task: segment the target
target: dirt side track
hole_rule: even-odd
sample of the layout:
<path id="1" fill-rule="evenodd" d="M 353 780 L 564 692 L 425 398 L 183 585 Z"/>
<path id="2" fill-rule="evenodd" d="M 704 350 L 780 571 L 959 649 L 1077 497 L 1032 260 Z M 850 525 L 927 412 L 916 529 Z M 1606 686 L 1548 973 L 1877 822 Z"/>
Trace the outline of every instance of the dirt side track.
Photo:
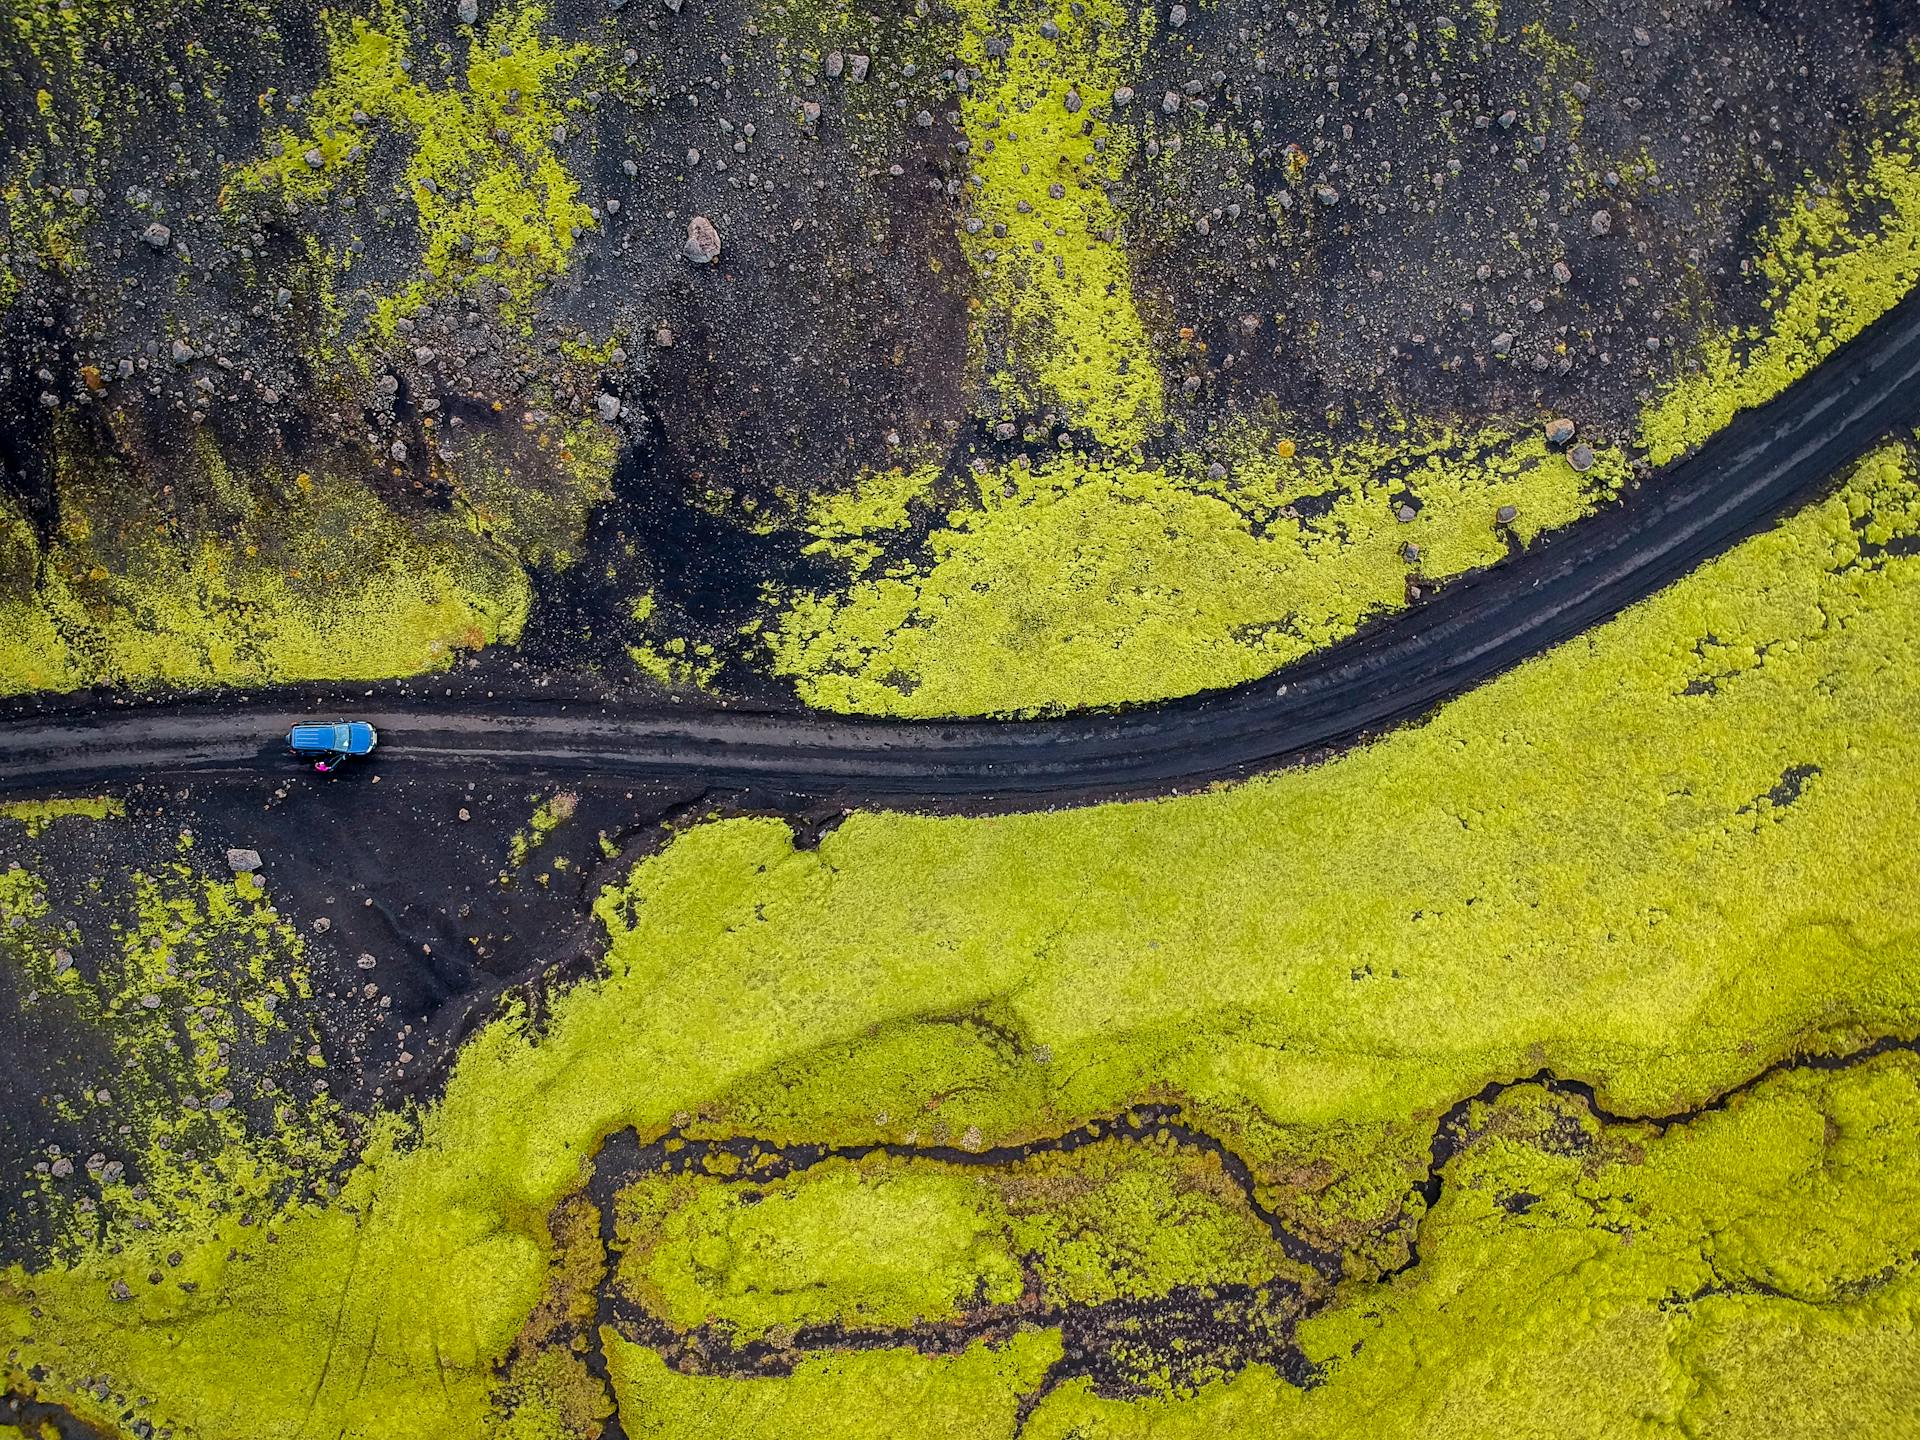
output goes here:
<path id="1" fill-rule="evenodd" d="M 814 800 L 861 799 L 1009 808 L 1174 790 L 1321 755 L 1413 717 L 1618 613 L 1791 510 L 1898 427 L 1920 422 L 1920 295 L 1914 295 L 1773 403 L 1740 416 L 1696 453 L 1661 472 L 1612 507 L 1507 562 L 1450 583 L 1433 599 L 1255 683 L 1112 713 L 1029 720 L 885 721 L 718 711 L 643 710 L 596 703 L 455 701 L 422 706 L 396 686 L 375 689 L 352 712 L 380 727 L 385 765 L 697 781 L 711 787 Z M 285 691 L 236 701 L 170 700 L 24 718 L 0 724 L 0 788 L 18 791 L 100 786 L 176 773 L 255 775 L 288 766 L 278 739 L 296 719 L 340 712 L 303 692 Z"/>

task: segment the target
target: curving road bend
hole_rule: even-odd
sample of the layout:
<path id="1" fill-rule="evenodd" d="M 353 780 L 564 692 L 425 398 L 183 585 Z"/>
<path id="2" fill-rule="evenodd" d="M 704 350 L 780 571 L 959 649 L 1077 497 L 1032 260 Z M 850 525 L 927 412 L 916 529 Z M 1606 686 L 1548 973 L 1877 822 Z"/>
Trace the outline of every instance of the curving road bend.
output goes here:
<path id="1" fill-rule="evenodd" d="M 1773 402 L 1741 415 L 1704 446 L 1607 509 L 1508 561 L 1445 585 L 1435 598 L 1266 678 L 1222 691 L 1110 713 L 1031 720 L 885 721 L 729 711 L 692 712 L 569 704 L 466 702 L 382 709 L 378 697 L 352 712 L 379 727 L 385 765 L 679 780 L 791 797 L 944 801 L 1006 807 L 1173 790 L 1321 754 L 1408 719 L 1617 614 L 1801 503 L 1898 427 L 1920 423 L 1920 291 Z M 278 701 L 173 701 L 86 715 L 20 719 L 0 724 L 0 788 L 49 790 L 184 773 L 234 776 L 286 770 L 278 739 L 297 718 L 316 718 L 320 707 L 290 696 Z"/>

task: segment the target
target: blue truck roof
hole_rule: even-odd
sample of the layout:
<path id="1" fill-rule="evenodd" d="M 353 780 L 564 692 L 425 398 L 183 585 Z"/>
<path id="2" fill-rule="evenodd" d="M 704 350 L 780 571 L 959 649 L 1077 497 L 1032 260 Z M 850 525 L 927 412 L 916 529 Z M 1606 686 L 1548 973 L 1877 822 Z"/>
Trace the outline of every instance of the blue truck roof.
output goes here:
<path id="1" fill-rule="evenodd" d="M 287 744 L 295 751 L 308 752 L 342 753 L 363 756 L 374 748 L 377 738 L 374 728 L 365 721 L 322 725 L 294 725 L 289 732 Z"/>

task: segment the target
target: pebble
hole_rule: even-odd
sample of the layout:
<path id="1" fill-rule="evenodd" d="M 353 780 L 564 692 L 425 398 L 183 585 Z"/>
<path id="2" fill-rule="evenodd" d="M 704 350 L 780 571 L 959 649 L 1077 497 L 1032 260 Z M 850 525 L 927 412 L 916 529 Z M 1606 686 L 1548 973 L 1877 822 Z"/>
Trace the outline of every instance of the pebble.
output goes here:
<path id="1" fill-rule="evenodd" d="M 1501 524 L 1509 524 L 1517 518 L 1517 507 L 1510 503 L 1499 507 L 1496 513 L 1496 521 Z"/>
<path id="2" fill-rule="evenodd" d="M 1609 211 L 1603 209 L 1594 212 L 1590 219 L 1590 230 L 1596 236 L 1604 236 L 1610 233 L 1612 226 L 1612 217 Z"/>
<path id="3" fill-rule="evenodd" d="M 825 57 L 824 72 L 828 79 L 837 80 L 841 78 L 845 69 L 846 61 L 843 52 L 834 49 Z"/>
<path id="4" fill-rule="evenodd" d="M 1590 469 L 1596 461 L 1595 453 L 1589 445 L 1583 443 L 1572 447 L 1568 454 L 1568 461 L 1576 472 L 1584 473 Z"/>
<path id="5" fill-rule="evenodd" d="M 1173 90 L 1169 90 L 1164 93 L 1161 107 L 1164 114 L 1171 116 L 1177 113 L 1181 104 L 1181 96 Z"/>
<path id="6" fill-rule="evenodd" d="M 226 852 L 226 859 L 231 871 L 236 874 L 251 873 L 259 870 L 262 864 L 261 856 L 256 849 L 229 848 Z"/>
<path id="7" fill-rule="evenodd" d="M 194 357 L 194 352 L 192 348 L 180 340 L 176 339 L 171 343 L 170 354 L 175 364 L 188 364 Z"/>
<path id="8" fill-rule="evenodd" d="M 305 162 L 312 168 L 316 169 L 323 168 L 325 161 L 324 153 L 318 147 L 305 150 L 304 155 Z"/>
<path id="9" fill-rule="evenodd" d="M 171 231 L 166 225 L 156 222 L 147 226 L 141 235 L 142 240 L 155 250 L 164 250 L 171 242 Z"/>
<path id="10" fill-rule="evenodd" d="M 1327 207 L 1331 207 L 1337 204 L 1340 198 L 1340 191 L 1329 185 L 1321 185 L 1316 188 L 1315 195 L 1320 204 Z"/>
<path id="11" fill-rule="evenodd" d="M 1558 261 L 1553 266 L 1552 273 L 1556 282 L 1561 285 L 1567 285 L 1573 277 L 1573 273 L 1570 267 L 1563 261 Z"/>
<path id="12" fill-rule="evenodd" d="M 408 450 L 404 441 L 396 439 L 389 447 L 389 456 L 393 461 L 405 463 L 408 456 Z"/>
<path id="13" fill-rule="evenodd" d="M 1124 107 L 1130 104 L 1134 98 L 1134 92 L 1130 86 L 1120 86 L 1112 92 L 1112 104 L 1117 108 Z"/>
<path id="14" fill-rule="evenodd" d="M 1177 4 L 1172 6 L 1168 14 L 1168 24 L 1175 30 L 1181 29 L 1188 20 L 1188 11 L 1184 5 Z"/>
<path id="15" fill-rule="evenodd" d="M 603 421 L 610 423 L 618 420 L 621 409 L 621 402 L 618 396 L 604 392 L 596 397 L 596 405 L 600 416 Z"/>
<path id="16" fill-rule="evenodd" d="M 869 73 L 870 57 L 864 54 L 855 53 L 847 58 L 847 78 L 854 83 L 864 83 Z"/>
<path id="17" fill-rule="evenodd" d="M 1070 88 L 1064 98 L 1064 107 L 1069 114 L 1079 113 L 1083 104 L 1082 98 L 1076 89 Z"/>
<path id="18" fill-rule="evenodd" d="M 717 259 L 721 251 L 721 240 L 715 227 L 707 217 L 696 214 L 689 222 L 683 253 L 691 263 L 705 265 Z"/>
<path id="19" fill-rule="evenodd" d="M 375 969 L 377 962 L 376 957 L 370 953 L 362 952 L 357 959 L 357 967 L 364 971 Z"/>
<path id="20" fill-rule="evenodd" d="M 1557 417 L 1547 423 L 1545 429 L 1546 437 L 1549 443 L 1558 446 L 1565 445 L 1573 439 L 1576 432 L 1575 422 L 1569 418 Z"/>
<path id="21" fill-rule="evenodd" d="M 460 24 L 470 25 L 476 23 L 478 16 L 478 9 L 477 0 L 459 0 L 456 9 L 456 15 Z"/>
<path id="22" fill-rule="evenodd" d="M 1510 353 L 1515 342 L 1515 336 L 1509 332 L 1501 332 L 1494 337 L 1492 343 L 1493 354 L 1503 357 Z"/>
<path id="23" fill-rule="evenodd" d="M 1409 504 L 1403 503 L 1396 512 L 1396 518 L 1401 523 L 1410 523 L 1417 517 L 1417 511 Z"/>

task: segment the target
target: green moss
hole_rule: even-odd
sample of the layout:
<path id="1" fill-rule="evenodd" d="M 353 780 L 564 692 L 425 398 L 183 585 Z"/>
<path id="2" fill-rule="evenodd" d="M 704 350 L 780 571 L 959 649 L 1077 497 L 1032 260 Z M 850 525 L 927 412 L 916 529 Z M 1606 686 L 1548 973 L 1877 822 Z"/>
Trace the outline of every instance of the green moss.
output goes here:
<path id="1" fill-rule="evenodd" d="M 975 180 L 970 209 L 983 228 L 961 234 L 982 306 L 970 332 L 992 407 L 1016 413 L 1051 411 L 1107 448 L 1124 451 L 1145 441 L 1160 422 L 1164 391 L 1132 293 L 1130 268 L 1116 233 L 1123 220 L 1105 188 L 1120 179 L 1135 148 L 1132 133 L 1110 124 L 1112 91 L 1136 70 L 1152 26 L 1151 14 L 1098 0 L 1087 4 L 1046 6 L 1013 24 L 1004 57 L 988 57 L 986 40 L 1005 26 L 1007 15 L 981 3 L 965 10 L 959 57 L 983 76 L 959 101 Z M 1059 27 L 1057 40 L 1040 33 L 1043 17 Z"/>
<path id="2" fill-rule="evenodd" d="M 437 294 L 462 291 L 483 280 L 496 283 L 509 308 L 523 307 L 545 281 L 566 268 L 577 230 L 595 222 L 555 149 L 554 133 L 574 106 L 567 98 L 573 77 L 594 53 L 589 46 L 554 42 L 543 31 L 547 10 L 538 2 L 509 7 L 468 38 L 464 88 L 437 88 L 413 77 L 405 19 L 393 3 L 383 3 L 375 19 L 329 17 L 329 75 L 302 107 L 300 125 L 281 129 L 269 155 L 239 173 L 240 189 L 277 192 L 293 203 L 323 203 L 343 186 L 361 184 L 373 154 L 384 143 L 408 147 L 399 194 L 413 204 L 422 243 L 422 277 L 375 305 L 370 321 L 376 337 L 391 336 L 393 324 Z M 351 269 L 352 254 L 342 251 L 331 262 Z"/>
<path id="3" fill-rule="evenodd" d="M 1920 743 L 1910 722 L 1920 677 L 1920 494 L 1907 451 L 1895 447 L 1859 471 L 1845 489 L 1592 634 L 1454 702 L 1429 722 L 1326 765 L 1177 800 L 984 819 L 857 814 L 805 852 L 778 822 L 744 819 L 689 829 L 599 903 L 612 939 L 605 974 L 551 997 L 536 1032 L 517 1009 L 473 1035 L 409 1144 L 383 1130 L 332 1203 L 303 1202 L 273 1216 L 278 1245 L 212 1270 L 191 1304 L 142 1287 L 154 1251 L 137 1231 L 120 1254 L 83 1244 L 71 1261 L 7 1279 L 10 1366 L 41 1366 L 45 1389 L 68 1398 L 92 1375 L 155 1398 L 149 1418 L 211 1435 L 481 1433 L 503 1361 L 548 1281 L 552 1208 L 578 1190 L 603 1137 L 627 1125 L 655 1134 L 678 1114 L 724 1116 L 729 1100 L 820 1061 L 873 1077 L 888 1106 L 935 1101 L 991 1144 L 1055 1133 L 1143 1098 L 1174 1098 L 1253 1165 L 1264 1195 L 1303 1228 L 1386 1227 L 1420 1217 L 1419 1195 L 1369 1180 L 1354 1190 L 1388 1214 L 1317 1216 L 1363 1136 L 1392 1139 L 1421 1171 L 1435 1115 L 1488 1082 L 1549 1069 L 1590 1082 L 1609 1108 L 1633 1115 L 1701 1103 L 1791 1051 L 1850 1050 L 1871 1034 L 1920 1032 L 1920 920 L 1909 860 Z M 616 1339 L 630 1424 L 684 1429 L 723 1413 L 740 1433 L 890 1400 L 889 1420 L 950 1428 L 943 1393 L 1002 1434 L 1018 1383 L 913 1392 L 974 1359 L 802 1357 L 796 1383 L 680 1377 Z M 1828 1267 L 1715 1180 L 1697 1204 L 1724 1207 L 1754 1239 L 1715 1254 L 1770 1282 L 1853 1275 L 1910 1245 L 1892 1218 Z M 998 1015 L 1008 1058 L 980 1072 L 1035 1077 L 965 1096 L 900 1038 L 974 1012 Z M 870 1139 L 893 1125 L 841 1095 L 812 1125 L 821 1138 Z M 1625 1321 L 1581 1332 L 1595 1364 L 1632 1335 Z M 1561 1248 L 1563 1274 L 1621 1236 L 1604 1230 Z M 222 1256 L 238 1232 L 207 1220 L 193 1253 Z M 1668 1194 L 1719 1174 L 1688 1150 Z M 1527 1173 L 1553 1179 L 1553 1155 L 1512 1125 L 1507 1139 L 1541 1153 Z M 900 1365 L 900 1384 L 837 1379 L 887 1362 Z M 1280 1187 L 1322 1165 L 1305 1199 Z M 1329 1315 L 1322 1354 L 1351 1342 Z M 140 1299 L 116 1304 L 107 1286 L 124 1277 Z M 1749 1367 L 1738 1385 L 1780 1385 Z"/>
<path id="4" fill-rule="evenodd" d="M 15 821 L 24 824 L 28 838 L 35 838 L 56 821 L 65 818 L 84 818 L 99 821 L 124 816 L 125 810 L 124 801 L 114 797 L 101 796 L 84 798 L 56 798 L 38 801 L 13 801 L 0 803 L 0 819 Z"/>
<path id="5" fill-rule="evenodd" d="M 0 586 L 0 694 L 81 688 L 88 685 L 229 684 L 316 678 L 372 679 L 445 668 L 458 650 L 518 638 L 531 599 L 526 573 L 506 550 L 477 539 L 459 517 L 424 520 L 416 529 L 356 482 L 301 476 L 264 476 L 223 528 L 204 515 L 180 524 L 136 526 L 130 517 L 110 535 L 87 519 L 117 513 L 111 503 L 95 507 L 70 489 L 66 525 L 43 547 L 26 519 L 0 508 L 0 542 L 18 565 L 13 586 Z"/>
<path id="6" fill-rule="evenodd" d="M 883 1328 L 954 1318 L 975 1301 L 1006 1305 L 1020 1296 L 1020 1268 L 1006 1246 L 1004 1221 L 984 1180 L 936 1167 L 901 1167 L 880 1161 L 834 1162 L 770 1187 L 723 1186 L 666 1180 L 642 1182 L 622 1196 L 623 1242 L 629 1247 L 619 1270 L 623 1286 L 680 1329 L 716 1320 L 741 1339 L 762 1338 L 772 1328 L 838 1322 L 859 1328 Z"/>
<path id="7" fill-rule="evenodd" d="M 1145 700 L 1252 679 L 1351 632 L 1366 618 L 1405 606 L 1411 585 L 1492 563 L 1507 554 L 1509 534 L 1523 541 L 1582 516 L 1625 480 L 1626 457 L 1606 450 L 1584 476 L 1537 438 L 1444 432 L 1381 437 L 1329 450 L 1309 450 L 1286 438 L 1244 432 L 1221 445 L 1232 470 L 1218 481 L 1192 467 L 1158 468 L 1088 459 L 1069 452 L 1039 469 L 1018 465 L 981 473 L 974 502 L 947 515 L 924 566 L 906 563 L 857 581 L 843 592 L 799 596 L 767 641 L 776 672 L 793 677 L 808 704 L 835 710 L 924 716 L 1039 710 Z M 817 549 L 850 557 L 854 575 L 869 570 L 878 545 L 824 535 Z M 1511 525 L 1496 522 L 1501 505 L 1517 510 Z M 1398 511 L 1409 498 L 1419 513 L 1402 522 Z"/>
<path id="8" fill-rule="evenodd" d="M 1920 1397 L 1916 1360 L 1920 1294 L 1914 1271 L 1920 1196 L 1920 1063 L 1898 1054 L 1839 1074 L 1784 1074 L 1717 1112 L 1660 1135 L 1647 1127 L 1598 1125 L 1581 1105 L 1523 1089 L 1476 1113 L 1477 1136 L 1445 1172 L 1442 1201 L 1422 1226 L 1420 1266 L 1389 1285 L 1356 1285 L 1337 1307 L 1300 1328 L 1304 1348 L 1325 1367 L 1322 1385 L 1294 1392 L 1257 1370 L 1180 1403 L 1127 1406 L 1093 1399 L 1082 1382 L 1065 1385 L 1035 1411 L 1029 1433 L 1043 1437 L 1217 1434 L 1231 1418 L 1292 1437 L 1559 1434 L 1636 1437 L 1655 1431 L 1709 1437 L 1898 1433 Z"/>
<path id="9" fill-rule="evenodd" d="M 521 867 L 533 851 L 543 845 L 554 830 L 573 815 L 578 803 L 578 794 L 563 791 L 557 793 L 536 805 L 527 828 L 516 832 L 509 840 L 509 861 L 515 869 Z"/>
<path id="10" fill-rule="evenodd" d="M 292 1192 L 324 1178 L 344 1152 L 339 1116 L 317 1072 L 325 1068 L 317 1033 L 290 1029 L 281 1012 L 289 1000 L 310 998 L 303 939 L 278 915 L 253 874 L 214 879 L 177 860 L 156 872 L 131 875 L 98 943 L 50 895 L 38 877 L 17 865 L 0 876 L 0 958 L 25 981 L 22 1005 L 34 1021 L 75 1037 L 97 1035 L 118 1061 L 106 1084 L 62 1103 L 83 1124 L 100 1127 L 104 1146 L 86 1180 L 38 1167 L 36 1208 L 82 1233 L 122 1247 L 138 1239 L 143 1248 L 257 1207 L 283 1204 Z M 232 1087 L 234 1060 L 243 1053 L 260 1091 L 238 1096 Z"/>
<path id="11" fill-rule="evenodd" d="M 823 532 L 815 549 L 847 564 L 843 586 L 782 597 L 783 613 L 764 638 L 772 670 L 791 678 L 808 704 L 836 711 L 924 716 L 1018 713 L 1142 701 L 1225 686 L 1267 674 L 1429 591 L 1434 584 L 1504 557 L 1509 535 L 1523 542 L 1577 520 L 1619 491 L 1630 470 L 1626 453 L 1603 445 L 1584 477 L 1537 437 L 1490 425 L 1473 434 L 1409 426 L 1338 445 L 1250 427 L 1212 439 L 1207 453 L 1153 465 L 1067 452 L 1037 468 L 982 469 L 978 495 L 934 526 L 924 553 L 876 571 L 879 544 Z M 1809 187 L 1763 239 L 1759 268 L 1770 290 L 1768 324 L 1713 339 L 1642 417 L 1640 441 L 1655 463 L 1666 463 L 1719 429 L 1740 410 L 1770 399 L 1899 299 L 1920 275 L 1920 175 L 1912 155 L 1918 111 L 1908 110 L 1855 180 L 1824 196 Z M 1003 119 L 975 145 L 1011 129 L 1023 137 L 974 158 L 992 170 L 986 191 L 1028 201 L 1032 214 L 1012 213 L 1008 241 L 969 236 L 970 254 L 1011 243 L 1023 266 L 1032 258 L 1027 229 L 1046 240 L 1061 211 L 1105 205 L 1097 186 L 1055 203 L 1044 194 L 1053 167 L 1029 163 L 1035 143 L 1081 144 L 1058 101 L 1067 81 L 1055 77 L 1030 117 L 983 84 L 968 114 Z M 1015 304 L 1069 317 L 1076 303 L 1069 278 L 1032 278 L 1008 290 Z M 1080 319 L 1070 331 L 1105 335 L 1131 354 L 1135 321 Z M 1017 43 L 1007 85 L 1029 86 Z M 1215 458 L 1230 468 L 1225 482 L 1200 477 Z M 1066 43 L 1046 51 L 1062 66 L 1079 52 Z M 1100 46 L 1117 46 L 1126 28 L 1108 25 Z M 1397 509 L 1409 496 L 1418 515 L 1400 524 Z M 1511 526 L 1494 521 L 1504 504 L 1517 509 Z M 1088 255 L 1118 256 L 1115 247 L 1089 243 Z M 1085 84 L 1090 114 L 1106 110 Z M 1080 356 L 1090 375 L 1108 365 Z"/>
<path id="12" fill-rule="evenodd" d="M 1643 417 L 1641 441 L 1655 464 L 1663 464 L 1703 441 L 1740 411 L 1772 399 L 1900 300 L 1920 278 L 1920 163 L 1914 151 L 1920 140 L 1920 106 L 1902 106 L 1896 136 L 1873 147 L 1860 173 L 1842 180 L 1836 188 L 1803 189 L 1762 239 L 1757 267 L 1769 286 L 1768 321 L 1744 331 L 1714 337 L 1706 343 L 1693 372 L 1682 376 Z"/>
<path id="13" fill-rule="evenodd" d="M 909 1351 L 887 1350 L 806 1359 L 786 1379 L 742 1380 L 677 1374 L 652 1352 L 606 1330 L 607 1359 L 628 1436 L 691 1436 L 724 1433 L 736 1440 L 781 1440 L 797 1434 L 888 1437 L 892 1440 L 981 1440 L 1012 1435 L 1020 1396 L 1036 1389 L 1062 1350 L 1057 1331 L 1024 1331 L 999 1347 L 974 1345 L 957 1356 L 930 1358 Z"/>

